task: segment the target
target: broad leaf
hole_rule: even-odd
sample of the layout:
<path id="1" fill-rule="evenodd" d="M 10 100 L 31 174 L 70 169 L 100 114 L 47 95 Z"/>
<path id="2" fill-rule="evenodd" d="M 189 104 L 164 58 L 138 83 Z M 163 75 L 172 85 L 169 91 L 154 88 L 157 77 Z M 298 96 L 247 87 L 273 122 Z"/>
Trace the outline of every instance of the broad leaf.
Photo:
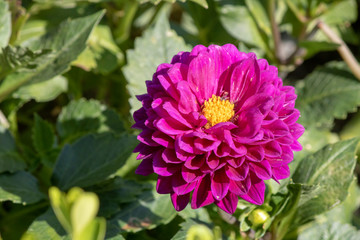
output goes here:
<path id="1" fill-rule="evenodd" d="M 297 86 L 298 94 L 298 98 L 296 104 L 301 113 L 300 123 L 307 127 L 314 126 L 320 128 L 328 128 L 332 126 L 334 118 L 339 118 L 344 119 L 348 112 L 354 112 L 360 104 L 360 83 L 344 65 L 332 63 L 322 68 L 317 69 L 306 78 L 303 83 L 301 83 Z"/>
<path id="2" fill-rule="evenodd" d="M 316 153 L 306 157 L 301 161 L 292 178 L 294 182 L 302 184 L 302 191 L 299 202 L 298 208 L 293 226 L 299 226 L 309 221 L 315 216 L 324 212 L 344 201 L 348 193 L 349 187 L 354 178 L 353 173 L 356 161 L 355 160 L 355 149 L 359 139 L 352 139 L 350 140 L 342 141 L 334 144 L 328 145 Z"/>
<path id="3" fill-rule="evenodd" d="M 45 194 L 40 192 L 37 180 L 33 175 L 24 171 L 20 171 L 12 174 L 5 173 L 0 175 L 0 202 L 5 201 L 11 201 L 15 203 L 19 203 L 28 204 L 34 203 L 46 198 Z"/>
<path id="4" fill-rule="evenodd" d="M 118 136 L 108 133 L 95 135 L 95 134 L 86 135 L 70 145 L 66 145 L 62 150 L 54 168 L 53 177 L 54 182 L 61 190 L 66 190 L 74 186 L 85 187 L 93 185 L 106 179 L 111 174 L 116 172 L 125 162 L 130 155 L 137 143 L 135 136 L 124 134 Z"/>
<path id="5" fill-rule="evenodd" d="M 154 191 L 148 190 L 150 191 L 146 191 L 139 196 L 137 200 L 122 206 L 122 210 L 111 219 L 112 224 L 114 224 L 118 227 L 118 231 L 129 231 L 136 232 L 145 229 L 151 229 L 155 227 L 160 224 L 165 224 L 171 221 L 176 215 L 176 211 L 175 211 L 168 194 L 164 195 L 159 194 Z"/>
<path id="6" fill-rule="evenodd" d="M 75 60 L 80 53 L 84 50 L 87 39 L 93 28 L 100 20 L 104 13 L 103 10 L 92 15 L 68 21 L 63 22 L 59 27 L 55 33 L 51 32 L 42 37 L 40 41 L 35 42 L 31 47 L 32 50 L 51 49 L 53 50 L 52 54 L 41 60 L 38 66 L 30 71 L 24 72 L 16 72 L 7 76 L 4 81 L 0 86 L 0 101 L 23 85 L 37 82 L 41 82 L 52 78 L 62 73 L 67 70 L 71 61 Z"/>
<path id="7" fill-rule="evenodd" d="M 108 74 L 116 69 L 123 60 L 124 56 L 119 48 L 115 43 L 112 36 L 111 30 L 108 26 L 104 25 L 97 25 L 89 38 L 88 45 L 87 47 L 72 64 L 81 68 L 87 71 L 93 70 L 102 74 Z"/>
<path id="8" fill-rule="evenodd" d="M 230 1 L 219 2 L 218 12 L 219 12 L 221 22 L 224 27 L 232 36 L 241 41 L 251 45 L 256 46 L 265 50 L 267 49 L 267 45 L 263 35 L 260 31 L 256 22 L 253 17 L 251 12 L 246 5 L 244 0 L 238 1 L 232 0 Z M 254 4 L 249 5 L 253 11 L 261 11 L 256 9 L 256 5 L 261 3 Z M 267 28 L 268 24 L 264 22 L 262 27 Z"/>
<path id="9" fill-rule="evenodd" d="M 35 115 L 34 126 L 32 130 L 32 137 L 34 146 L 36 150 L 39 154 L 44 154 L 50 151 L 53 147 L 55 143 L 56 138 L 53 130 L 50 124 L 37 115 Z"/>
<path id="10" fill-rule="evenodd" d="M 9 131 L 0 125 L 0 173 L 8 171 L 9 172 L 14 172 L 20 170 L 24 170 L 26 166 L 25 162 L 23 160 L 19 155 L 16 150 L 15 142 Z"/>
<path id="11" fill-rule="evenodd" d="M 111 109 L 107 109 L 105 105 L 96 100 L 79 99 L 71 102 L 65 107 L 62 110 L 57 120 L 57 129 L 60 136 L 64 139 L 74 137 L 78 137 L 84 134 L 91 132 L 100 132 L 113 131 L 117 133 L 123 132 L 125 130 L 122 121 L 117 113 Z"/>
<path id="12" fill-rule="evenodd" d="M 31 51 L 30 49 L 17 46 L 18 47 L 14 47 L 8 46 L 4 48 L 0 54 L 0 81 L 7 75 L 15 71 L 30 71 L 38 67 L 41 62 L 46 60 L 49 55 L 51 51 L 49 50 L 45 50 Z"/>
<path id="13" fill-rule="evenodd" d="M 58 221 L 51 207 L 46 212 L 34 220 L 34 221 L 30 226 L 26 233 L 24 234 L 23 239 L 26 240 L 49 239 L 54 240 L 58 240 L 63 239 L 66 234 L 65 232 Z"/>
<path id="14" fill-rule="evenodd" d="M 47 102 L 53 100 L 59 96 L 62 93 L 66 92 L 68 89 L 68 82 L 66 78 L 60 75 L 57 76 L 48 80 L 24 86 L 19 88 L 13 95 L 14 98 L 19 98 L 28 101 L 32 99 L 33 99 L 37 102 Z"/>
<path id="15" fill-rule="evenodd" d="M 350 240 L 356 240 L 360 239 L 360 231 L 348 224 L 342 224 L 338 222 L 325 222 L 327 223 L 319 224 L 319 223 L 312 226 L 308 228 L 298 236 L 297 240 L 307 240 L 311 239 L 312 240 L 345 240 L 343 239 Z"/>
<path id="16" fill-rule="evenodd" d="M 119 177 L 115 177 L 117 178 L 112 179 L 88 189 L 87 190 L 94 192 L 99 196 L 100 200 L 100 208 L 99 215 L 102 216 L 108 217 L 115 213 L 119 211 L 120 207 L 120 204 L 132 202 L 137 200 L 138 196 L 145 190 L 151 189 L 153 185 L 149 184 L 139 183 L 133 180 L 129 180 L 123 179 Z"/>
<path id="17" fill-rule="evenodd" d="M 131 107 L 131 111 L 133 112 L 141 107 L 141 103 L 134 96 L 146 93 L 146 89 L 145 80 L 152 80 L 152 76 L 155 72 L 158 65 L 162 63 L 169 63 L 174 55 L 181 51 L 187 51 L 189 48 L 181 37 L 177 36 L 175 32 L 170 29 L 169 23 L 164 13 L 162 13 L 156 22 L 155 26 L 145 31 L 142 37 L 135 40 L 135 49 L 127 51 L 127 57 L 128 63 L 124 68 L 124 73 L 128 83 L 127 87 L 131 96 L 129 100 Z"/>
<path id="18" fill-rule="evenodd" d="M 207 224 L 196 219 L 190 218 L 185 220 L 187 221 L 180 224 L 181 228 L 171 239 L 172 240 L 195 239 L 213 239 L 213 235 L 211 230 L 205 225 Z M 198 228 L 198 231 L 202 232 L 202 237 L 204 238 L 198 238 L 201 237 L 195 234 L 199 232 L 194 232 L 194 229 L 192 229 L 193 231 L 189 230 L 192 228 Z M 194 235 L 195 236 L 190 236 L 190 235 Z"/>
<path id="19" fill-rule="evenodd" d="M 8 9 L 8 3 L 5 1 L 0 1 L 0 48 L 7 46 L 8 43 L 11 35 L 11 15 Z M 1 48 L 0 51 L 1 53 Z"/>

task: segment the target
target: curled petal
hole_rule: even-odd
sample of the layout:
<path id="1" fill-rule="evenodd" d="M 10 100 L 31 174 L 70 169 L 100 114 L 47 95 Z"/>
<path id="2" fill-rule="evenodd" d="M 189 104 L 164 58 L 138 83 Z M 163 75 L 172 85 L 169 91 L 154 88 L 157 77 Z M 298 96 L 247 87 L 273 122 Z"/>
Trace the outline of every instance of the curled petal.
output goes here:
<path id="1" fill-rule="evenodd" d="M 227 176 L 224 168 L 222 168 L 214 172 L 211 178 L 211 190 L 214 197 L 218 201 L 224 198 L 228 192 L 230 182 L 228 177 Z"/>
<path id="2" fill-rule="evenodd" d="M 236 210 L 238 202 L 238 196 L 230 192 L 228 192 L 228 193 L 222 200 L 214 202 L 220 208 L 226 212 L 230 214 L 233 214 Z"/>
<path id="3" fill-rule="evenodd" d="M 190 197 L 190 193 L 188 193 L 183 195 L 179 195 L 175 193 L 172 193 L 171 196 L 171 200 L 174 207 L 176 211 L 180 211 L 184 209 L 187 205 L 189 202 Z"/>
<path id="4" fill-rule="evenodd" d="M 194 192 L 192 196 L 191 205 L 192 208 L 195 209 L 208 205 L 214 202 L 215 201 L 213 197 L 213 195 L 211 191 L 211 181 L 209 175 L 206 175 L 206 176 L 199 180 L 196 185 Z"/>

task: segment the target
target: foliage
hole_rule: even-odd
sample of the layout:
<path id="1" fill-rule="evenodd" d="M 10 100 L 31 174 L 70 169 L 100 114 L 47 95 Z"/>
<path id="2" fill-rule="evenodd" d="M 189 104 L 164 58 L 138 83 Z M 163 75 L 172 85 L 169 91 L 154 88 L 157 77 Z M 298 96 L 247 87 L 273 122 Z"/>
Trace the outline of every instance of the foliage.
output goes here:
<path id="1" fill-rule="evenodd" d="M 356 8 L 360 1 L 296 0 L 263 1 L 257 0 L 178 0 L 63 0 L 33 0 L 26 1 L 0 0 L 0 238 L 5 239 L 250 239 L 359 239 L 360 218 L 358 209 L 360 204 L 360 189 L 356 180 L 359 176 L 359 166 L 355 158 L 360 132 L 360 83 L 335 51 L 339 45 L 330 41 L 315 25 L 320 19 L 345 41 L 350 44 L 354 53 L 359 53 L 359 34 L 354 31 L 359 24 Z M 212 206 L 193 210 L 189 206 L 181 212 L 175 211 L 168 196 L 156 193 L 155 176 L 143 177 L 133 173 L 138 163 L 134 150 L 138 132 L 129 128 L 133 123 L 132 114 L 141 104 L 135 96 L 146 92 L 145 80 L 150 80 L 158 65 L 167 62 L 180 51 L 188 51 L 197 44 L 214 44 L 234 43 L 242 51 L 252 51 L 279 68 L 279 72 L 286 84 L 294 85 L 298 94 L 297 107 L 301 113 L 300 122 L 307 130 L 300 141 L 304 149 L 296 155 L 291 167 L 292 179 L 278 182 L 268 181 L 265 202 L 261 207 L 240 200 L 234 216 L 229 216 Z M 280 37 L 280 43 L 274 37 L 277 33 Z"/>

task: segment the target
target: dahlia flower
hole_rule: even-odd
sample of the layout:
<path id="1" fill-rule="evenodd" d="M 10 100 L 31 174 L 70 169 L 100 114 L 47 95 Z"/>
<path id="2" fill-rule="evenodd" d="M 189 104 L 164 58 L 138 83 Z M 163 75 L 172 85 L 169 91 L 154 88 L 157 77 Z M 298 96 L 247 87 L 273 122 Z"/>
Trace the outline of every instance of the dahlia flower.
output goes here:
<path id="1" fill-rule="evenodd" d="M 251 203 L 261 205 L 264 200 L 265 185 L 264 180 L 272 179 L 276 181 L 289 177 L 290 173 L 288 165 L 293 159 L 293 151 L 301 151 L 301 146 L 297 140 L 304 132 L 304 127 L 296 122 L 300 114 L 294 107 L 296 97 L 293 86 L 283 86 L 283 82 L 278 76 L 277 68 L 268 64 L 265 59 L 257 59 L 255 54 L 239 52 L 234 45 L 228 44 L 223 46 L 212 45 L 208 47 L 198 45 L 190 52 L 180 52 L 174 56 L 170 64 L 166 63 L 159 65 L 151 81 L 146 81 L 147 93 L 136 97 L 142 102 L 142 107 L 134 113 L 135 123 L 133 127 L 142 130 L 138 137 L 140 142 L 134 151 L 139 153 L 137 158 L 142 160 L 136 171 L 137 174 L 147 175 L 155 172 L 158 176 L 156 189 L 159 194 L 170 194 L 173 205 L 178 212 L 184 209 L 191 199 L 191 207 L 194 209 L 214 203 L 223 210 L 232 214 L 236 209 L 239 197 Z"/>

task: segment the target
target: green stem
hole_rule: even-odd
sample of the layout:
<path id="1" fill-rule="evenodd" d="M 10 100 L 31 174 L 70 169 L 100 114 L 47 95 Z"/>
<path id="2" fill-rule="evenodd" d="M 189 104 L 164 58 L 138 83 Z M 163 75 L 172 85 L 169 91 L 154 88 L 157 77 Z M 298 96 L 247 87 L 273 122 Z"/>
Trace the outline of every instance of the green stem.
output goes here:
<path id="1" fill-rule="evenodd" d="M 273 37 L 274 45 L 275 58 L 281 63 L 283 63 L 284 59 L 282 59 L 280 54 L 281 40 L 280 32 L 278 26 L 275 19 L 276 6 L 276 1 L 274 0 L 269 0 L 268 4 L 269 2 L 268 12 L 270 20 L 272 32 Z"/>

